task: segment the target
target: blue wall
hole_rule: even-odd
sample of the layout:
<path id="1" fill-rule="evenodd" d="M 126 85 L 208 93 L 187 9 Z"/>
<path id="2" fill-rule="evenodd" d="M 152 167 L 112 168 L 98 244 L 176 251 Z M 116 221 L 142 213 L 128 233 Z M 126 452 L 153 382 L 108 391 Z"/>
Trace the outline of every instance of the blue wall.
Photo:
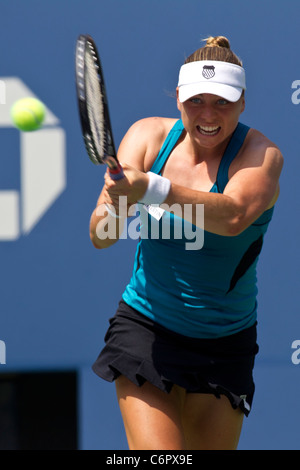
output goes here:
<path id="1" fill-rule="evenodd" d="M 79 410 L 80 448 L 85 449 L 127 449 L 113 385 L 102 382 L 91 371 L 90 367 L 102 345 L 109 317 L 113 315 L 120 296 L 131 272 L 135 242 L 125 239 L 107 251 L 97 251 L 90 244 L 88 232 L 89 219 L 102 185 L 104 169 L 95 167 L 87 160 L 80 131 L 74 85 L 74 51 L 76 38 L 81 33 L 91 33 L 100 49 L 105 72 L 115 138 L 117 145 L 129 126 L 138 119 L 152 115 L 178 116 L 174 95 L 179 68 L 185 57 L 201 45 L 200 40 L 210 35 L 225 35 L 230 39 L 232 47 L 243 60 L 247 73 L 246 110 L 242 118 L 245 123 L 260 130 L 279 145 L 285 157 L 285 166 L 281 181 L 281 194 L 259 264 L 259 336 L 260 350 L 255 371 L 256 389 L 253 411 L 245 422 L 239 449 L 299 449 L 300 385 L 300 366 L 292 362 L 292 341 L 300 339 L 299 302 L 299 192 L 300 148 L 299 139 L 300 105 L 294 82 L 300 79 L 298 51 L 300 4 L 295 0 L 276 1 L 266 0 L 243 2 L 236 0 L 205 2 L 201 0 L 41 0 L 0 0 L 1 27 L 0 32 L 0 84 L 6 83 L 6 105 L 0 95 L 0 221 L 1 297 L 0 338 L 6 344 L 6 364 L 0 364 L 0 373 L 11 371 L 74 369 L 79 373 Z M 10 125 L 8 115 L 10 103 L 24 94 L 33 94 L 43 101 L 49 109 L 44 129 L 26 137 Z"/>

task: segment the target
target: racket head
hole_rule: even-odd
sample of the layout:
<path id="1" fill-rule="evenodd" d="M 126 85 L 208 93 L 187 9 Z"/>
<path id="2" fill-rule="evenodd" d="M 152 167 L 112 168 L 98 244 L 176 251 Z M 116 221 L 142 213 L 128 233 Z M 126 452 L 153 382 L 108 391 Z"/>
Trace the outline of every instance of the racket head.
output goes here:
<path id="1" fill-rule="evenodd" d="M 117 160 L 111 125 L 103 72 L 98 52 L 95 43 L 91 36 L 87 35 L 80 35 L 77 40 L 76 45 L 75 69 L 76 77 L 76 87 L 80 120 L 85 146 L 89 157 L 92 162 L 97 165 L 106 163 L 112 171 L 118 171 L 120 166 Z"/>

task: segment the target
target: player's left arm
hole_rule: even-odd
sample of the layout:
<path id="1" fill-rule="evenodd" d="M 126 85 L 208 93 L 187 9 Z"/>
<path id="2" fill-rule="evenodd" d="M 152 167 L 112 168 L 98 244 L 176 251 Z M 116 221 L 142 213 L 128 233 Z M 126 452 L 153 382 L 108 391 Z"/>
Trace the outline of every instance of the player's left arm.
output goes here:
<path id="1" fill-rule="evenodd" d="M 235 236 L 242 232 L 248 227 L 266 210 L 274 205 L 279 193 L 279 179 L 283 164 L 283 158 L 279 149 L 270 141 L 256 131 L 252 131 L 252 138 L 248 140 L 247 145 L 229 172 L 229 180 L 223 193 L 207 193 L 186 188 L 173 184 L 165 201 L 168 206 L 179 202 L 184 213 L 184 204 L 204 204 L 204 226 L 205 230 L 224 236 Z M 197 225 L 194 213 L 191 220 Z"/>
<path id="2" fill-rule="evenodd" d="M 234 204 L 239 209 L 237 217 L 232 220 L 232 225 L 230 230 L 233 234 L 240 233 L 253 223 L 264 211 L 272 207 L 275 203 L 279 195 L 279 180 L 283 165 L 283 158 L 279 149 L 272 143 L 263 139 L 258 141 L 250 143 L 244 153 L 240 166 L 229 180 L 223 194 L 225 196 L 230 197 Z"/>

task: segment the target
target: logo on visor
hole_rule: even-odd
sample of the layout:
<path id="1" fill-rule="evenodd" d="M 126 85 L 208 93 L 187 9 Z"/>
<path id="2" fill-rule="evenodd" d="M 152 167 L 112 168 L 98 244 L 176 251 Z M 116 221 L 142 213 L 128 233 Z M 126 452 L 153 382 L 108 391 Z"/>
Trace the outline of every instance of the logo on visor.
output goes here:
<path id="1" fill-rule="evenodd" d="M 215 67 L 213 66 L 204 65 L 203 68 L 202 74 L 205 79 L 210 79 L 214 77 L 215 75 Z"/>

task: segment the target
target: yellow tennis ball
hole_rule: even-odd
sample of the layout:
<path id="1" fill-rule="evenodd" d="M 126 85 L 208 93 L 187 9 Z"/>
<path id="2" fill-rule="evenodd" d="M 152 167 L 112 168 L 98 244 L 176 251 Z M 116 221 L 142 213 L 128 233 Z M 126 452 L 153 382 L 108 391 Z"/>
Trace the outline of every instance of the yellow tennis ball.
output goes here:
<path id="1" fill-rule="evenodd" d="M 11 117 L 14 124 L 17 128 L 23 131 L 33 131 L 39 129 L 43 123 L 45 116 L 45 112 L 46 112 L 44 104 L 39 100 L 35 98 L 30 97 L 26 97 L 19 100 L 14 103 L 11 109 Z"/>

